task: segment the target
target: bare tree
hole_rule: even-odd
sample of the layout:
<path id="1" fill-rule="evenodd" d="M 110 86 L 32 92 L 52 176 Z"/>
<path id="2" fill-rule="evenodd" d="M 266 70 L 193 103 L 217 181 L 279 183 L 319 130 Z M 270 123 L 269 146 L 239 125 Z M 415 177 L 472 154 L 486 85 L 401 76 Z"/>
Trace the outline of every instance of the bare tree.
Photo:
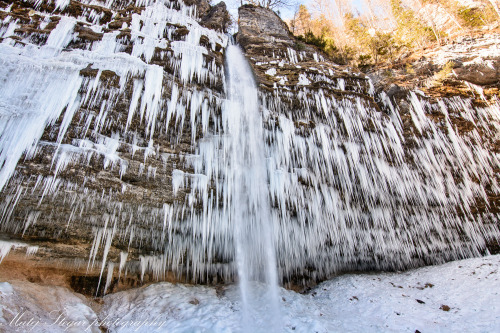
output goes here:
<path id="1" fill-rule="evenodd" d="M 324 17 L 332 22 L 336 22 L 335 21 L 340 18 L 336 15 L 335 11 L 335 7 L 332 1 L 330 0 L 314 0 L 310 2 L 312 12 L 313 12 L 314 16 L 318 16 L 323 15 Z"/>
<path id="2" fill-rule="evenodd" d="M 300 9 L 302 5 L 296 5 L 294 9 L 293 16 L 290 20 L 286 21 L 286 22 L 288 25 L 292 34 L 297 35 L 299 34 L 298 31 L 300 28 Z"/>
<path id="3" fill-rule="evenodd" d="M 290 7 L 294 5 L 295 1 L 293 0 L 248 0 L 248 3 L 252 4 L 252 5 L 264 7 L 270 9 L 275 9 L 279 8 Z"/>

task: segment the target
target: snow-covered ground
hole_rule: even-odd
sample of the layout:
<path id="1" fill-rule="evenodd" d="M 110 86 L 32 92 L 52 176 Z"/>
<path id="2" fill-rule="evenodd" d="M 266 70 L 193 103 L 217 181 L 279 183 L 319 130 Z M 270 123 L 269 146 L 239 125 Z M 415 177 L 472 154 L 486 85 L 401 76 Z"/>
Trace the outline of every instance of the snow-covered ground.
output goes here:
<path id="1" fill-rule="evenodd" d="M 42 286 L 27 282 L 15 281 L 10 283 L 6 282 L 0 282 L 0 332 L 34 332 L 32 333 L 82 332 L 88 328 L 87 332 L 97 333 L 100 332 L 99 327 L 95 325 L 98 321 L 98 317 L 84 296 L 72 292 L 66 288 L 54 286 Z"/>
<path id="2" fill-rule="evenodd" d="M 350 274 L 337 277 L 321 284 L 306 294 L 300 294 L 281 288 L 281 318 L 276 318 L 277 323 L 287 332 L 428 332 L 500 332 L 500 255 L 453 262 L 438 266 L 426 267 L 402 273 Z M 91 312 L 84 299 L 60 288 L 42 292 L 47 302 L 43 303 L 33 294 L 42 291 L 26 283 L 0 283 L 1 331 L 12 332 L 16 330 L 14 317 L 24 306 L 29 308 L 23 319 L 36 318 L 41 323 L 32 331 L 41 332 L 43 328 L 47 332 L 63 331 L 74 321 L 74 325 L 65 331 L 82 332 L 88 327 L 96 329 L 100 326 L 105 326 L 113 332 L 236 332 L 241 330 L 241 305 L 237 286 L 217 288 L 166 283 L 158 283 L 150 286 L 109 295 L 103 298 L 104 303 L 98 314 Z M 258 315 L 252 318 L 250 332 L 270 332 L 271 323 L 259 321 Z M 54 314 L 59 314 L 65 306 L 66 326 L 55 324 Z M 257 312 L 266 311 L 268 304 L 259 304 Z M 254 285 L 256 291 L 265 290 L 258 285 Z"/>

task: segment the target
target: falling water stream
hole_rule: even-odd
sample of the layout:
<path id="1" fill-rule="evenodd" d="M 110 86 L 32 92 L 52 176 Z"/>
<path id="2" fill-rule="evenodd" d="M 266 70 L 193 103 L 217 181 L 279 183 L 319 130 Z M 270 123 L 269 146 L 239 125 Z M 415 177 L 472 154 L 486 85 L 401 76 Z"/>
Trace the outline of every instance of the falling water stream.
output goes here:
<path id="1" fill-rule="evenodd" d="M 268 191 L 268 177 L 267 172 L 262 117 L 260 111 L 257 90 L 252 71 L 240 48 L 236 45 L 229 45 L 226 52 L 227 80 L 227 88 L 228 97 L 226 109 L 228 122 L 228 132 L 231 137 L 229 184 L 232 199 L 230 211 L 235 240 L 237 269 L 243 307 L 243 325 L 247 330 L 252 331 L 252 321 L 257 318 L 276 325 L 279 319 L 276 257 L 272 238 L 273 230 Z M 261 309 L 262 304 L 267 306 Z"/>

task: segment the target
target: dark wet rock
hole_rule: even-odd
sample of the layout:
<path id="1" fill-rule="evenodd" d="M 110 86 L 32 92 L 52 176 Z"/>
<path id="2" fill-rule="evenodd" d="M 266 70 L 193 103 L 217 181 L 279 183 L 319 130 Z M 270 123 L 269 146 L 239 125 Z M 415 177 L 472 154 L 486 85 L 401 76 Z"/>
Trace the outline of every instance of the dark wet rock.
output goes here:
<path id="1" fill-rule="evenodd" d="M 404 94 L 406 94 L 406 91 L 399 86 L 395 84 L 392 84 L 387 92 L 387 96 L 390 98 L 400 97 Z"/>
<path id="2" fill-rule="evenodd" d="M 231 19 L 224 2 L 220 2 L 214 6 L 202 17 L 201 22 L 202 25 L 210 29 L 223 32 L 227 32 L 228 27 L 231 23 Z"/>

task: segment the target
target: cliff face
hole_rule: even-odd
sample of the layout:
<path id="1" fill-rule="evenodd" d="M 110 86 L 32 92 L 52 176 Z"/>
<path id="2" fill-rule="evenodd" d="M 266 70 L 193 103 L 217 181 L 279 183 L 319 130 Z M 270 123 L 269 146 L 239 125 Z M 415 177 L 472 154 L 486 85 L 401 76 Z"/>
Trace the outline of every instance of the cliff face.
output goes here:
<path id="1" fill-rule="evenodd" d="M 408 89 L 378 79 L 374 81 L 365 75 L 334 64 L 312 48 L 295 40 L 272 13 L 261 14 L 266 10 L 244 5 L 239 11 L 240 21 L 238 40 L 245 50 L 259 81 L 260 95 L 268 136 L 271 171 L 271 194 L 277 218 L 283 230 L 278 241 L 278 260 L 282 263 L 283 275 L 292 279 L 300 277 L 321 277 L 343 269 L 396 269 L 483 253 L 488 249 L 497 252 L 499 205 L 498 173 L 499 167 L 499 106 L 495 91 L 481 96 L 470 85 L 467 94 L 460 93 L 456 83 L 476 70 L 487 70 L 465 62 L 453 81 L 441 81 L 427 89 L 425 95 L 416 83 Z M 424 81 L 434 78 L 432 72 L 420 75 Z M 476 51 L 469 48 L 469 52 L 485 52 L 484 46 Z M 260 22 L 262 17 L 274 22 Z M 488 80 L 485 90 L 492 87 Z"/>
<path id="2" fill-rule="evenodd" d="M 392 84 L 396 84 L 407 89 L 420 90 L 433 97 L 445 97 L 460 96 L 470 100 L 477 105 L 494 105 L 500 96 L 500 51 L 497 46 L 500 41 L 500 33 L 488 31 L 474 36 L 464 35 L 458 37 L 448 44 L 427 49 L 411 55 L 402 61 L 385 68 L 377 68 L 369 73 L 378 90 L 382 90 Z"/>
<path id="3" fill-rule="evenodd" d="M 100 6 L 84 1 L 56 2 L 0 1 L 1 74 L 0 91 L 0 166 L 0 229 L 3 235 L 14 239 L 0 244 L 0 259 L 13 248 L 29 252 L 29 258 L 18 253 L 5 258 L 0 276 L 71 285 L 75 290 L 95 295 L 97 287 L 111 291 L 156 279 L 208 282 L 232 281 L 234 274 L 233 220 L 227 215 L 231 201 L 228 153 L 231 149 L 227 139 L 231 110 L 225 95 L 224 55 L 228 15 L 222 3 L 211 8 L 206 2 L 128 1 L 102 2 Z M 384 85 L 332 62 L 310 46 L 297 42 L 273 11 L 245 5 L 240 10 L 238 41 L 243 47 L 258 79 L 265 134 L 270 196 L 273 207 L 271 221 L 281 278 L 293 282 L 315 281 L 345 269 L 397 269 L 482 254 L 496 246 L 499 235 L 499 108 L 497 100 L 482 101 L 467 97 L 429 98 L 422 93 Z"/>
<path id="4" fill-rule="evenodd" d="M 60 2 L 10 1 L 0 3 L 0 50 L 2 62 L 0 94 L 1 142 L 0 146 L 1 232 L 8 237 L 20 238 L 37 247 L 35 268 L 56 267 L 69 270 L 72 283 L 83 286 L 86 274 L 97 283 L 95 276 L 102 275 L 107 262 L 116 263 L 116 271 L 126 269 L 144 274 L 149 263 L 145 255 L 163 251 L 166 233 L 175 233 L 167 217 L 172 218 L 173 203 L 188 201 L 187 192 L 173 185 L 172 174 L 194 169 L 186 160 L 193 159 L 197 141 L 216 125 L 213 121 L 221 111 L 224 81 L 223 53 L 228 41 L 224 31 L 230 21 L 224 3 L 211 7 L 205 0 L 186 3 L 175 1 L 117 1 L 93 3 L 84 0 Z M 181 258 L 189 243 L 173 244 Z M 15 245 L 2 244 L 6 252 Z M 128 259 L 130 268 L 123 266 Z"/>

